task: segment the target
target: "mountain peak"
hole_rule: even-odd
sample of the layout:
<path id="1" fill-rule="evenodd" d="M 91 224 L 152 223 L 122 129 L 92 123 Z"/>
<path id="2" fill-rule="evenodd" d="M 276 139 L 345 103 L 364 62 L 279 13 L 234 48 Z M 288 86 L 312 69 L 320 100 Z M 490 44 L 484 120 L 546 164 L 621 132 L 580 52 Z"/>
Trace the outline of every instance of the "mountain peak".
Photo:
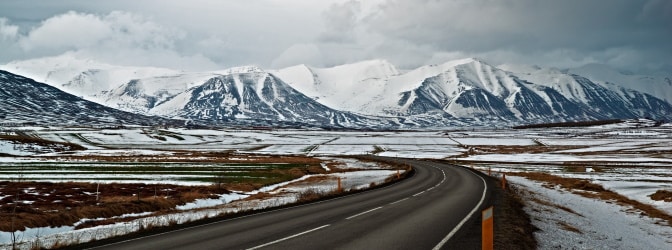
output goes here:
<path id="1" fill-rule="evenodd" d="M 511 72 L 514 73 L 518 73 L 529 74 L 542 70 L 542 67 L 541 67 L 537 65 L 517 64 L 503 64 L 496 66 L 499 68 L 505 71 Z"/>
<path id="2" fill-rule="evenodd" d="M 382 59 L 372 59 L 374 60 L 369 60 L 352 63 L 348 64 L 340 65 L 329 68 L 325 68 L 321 69 L 335 72 L 354 73 L 361 75 L 365 75 L 371 78 L 385 77 L 400 74 L 399 70 L 391 63 L 386 60 Z"/>
<path id="3" fill-rule="evenodd" d="M 255 65 L 249 65 L 245 66 L 241 66 L 229 68 L 224 70 L 216 71 L 214 72 L 216 73 L 224 75 L 236 74 L 247 73 L 261 73 L 265 72 L 263 69 Z"/>
<path id="4" fill-rule="evenodd" d="M 445 62 L 441 64 L 435 64 L 418 68 L 418 69 L 429 68 L 434 68 L 439 67 L 437 68 L 443 69 L 443 71 L 462 65 L 483 65 L 492 66 L 480 58 L 471 57 L 470 58 L 466 58 L 453 60 Z"/>

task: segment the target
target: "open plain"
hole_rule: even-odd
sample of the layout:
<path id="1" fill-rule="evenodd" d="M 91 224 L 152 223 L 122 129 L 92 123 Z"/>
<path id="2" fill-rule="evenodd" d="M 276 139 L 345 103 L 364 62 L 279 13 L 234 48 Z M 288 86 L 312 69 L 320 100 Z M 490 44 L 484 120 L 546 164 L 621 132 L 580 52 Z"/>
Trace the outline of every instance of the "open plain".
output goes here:
<path id="1" fill-rule="evenodd" d="M 533 225 L 539 229 L 534 235 L 540 248 L 613 246 L 617 248 L 649 245 L 653 249 L 665 249 L 672 245 L 672 197 L 672 126 L 645 120 L 631 120 L 607 125 L 579 127 L 516 129 L 461 129 L 434 131 L 355 131 L 224 129 L 200 130 L 143 127 L 108 129 L 37 127 L 4 128 L 0 140 L 0 210 L 4 219 L 0 227 L 0 242 L 10 249 L 13 241 L 23 248 L 56 247 L 122 235 L 154 227 L 168 226 L 218 216 L 306 201 L 338 192 L 364 189 L 385 183 L 411 170 L 407 165 L 376 162 L 357 157 L 363 155 L 424 159 L 472 167 L 497 178 L 508 179 L 507 190 L 520 196 Z"/>

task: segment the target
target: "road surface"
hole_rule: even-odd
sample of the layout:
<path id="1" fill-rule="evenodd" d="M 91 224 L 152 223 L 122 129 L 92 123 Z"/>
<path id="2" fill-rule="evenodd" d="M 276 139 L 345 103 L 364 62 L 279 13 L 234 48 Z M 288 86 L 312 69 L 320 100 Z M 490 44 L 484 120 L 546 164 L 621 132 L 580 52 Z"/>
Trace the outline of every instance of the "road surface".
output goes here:
<path id="1" fill-rule="evenodd" d="M 479 216 L 489 192 L 484 179 L 468 169 L 442 164 L 410 160 L 395 160 L 413 165 L 417 173 L 408 179 L 386 187 L 357 194 L 306 205 L 252 215 L 102 246 L 96 249 L 296 249 L 439 249 L 455 235 L 470 216 Z"/>

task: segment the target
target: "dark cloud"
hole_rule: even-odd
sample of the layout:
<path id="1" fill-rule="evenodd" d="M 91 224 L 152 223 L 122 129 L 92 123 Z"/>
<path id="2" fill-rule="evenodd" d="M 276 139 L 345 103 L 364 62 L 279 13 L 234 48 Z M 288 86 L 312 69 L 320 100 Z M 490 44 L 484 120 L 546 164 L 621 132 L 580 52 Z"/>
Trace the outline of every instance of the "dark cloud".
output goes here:
<path id="1" fill-rule="evenodd" d="M 157 57 L 156 64 L 182 60 L 187 63 L 172 63 L 173 68 L 186 64 L 194 68 L 221 67 L 249 64 L 256 64 L 265 67 L 281 67 L 302 63 L 318 66 L 327 66 L 377 58 L 386 59 L 404 68 L 466 57 L 480 57 L 492 63 L 520 63 L 564 67 L 577 66 L 588 63 L 603 63 L 632 70 L 650 70 L 672 69 L 672 0 L 431 0 L 266 0 L 232 1 L 199 0 L 191 1 L 172 0 L 158 1 L 33 1 L 3 0 L 0 4 L 0 45 L 6 49 L 0 56 L 0 62 L 53 55 L 69 51 L 108 60 L 112 63 L 129 63 L 126 57 Z M 144 59 L 146 64 L 152 64 L 154 60 Z"/>
<path id="2" fill-rule="evenodd" d="M 672 1 L 659 0 L 643 1 L 617 0 L 610 1 L 580 0 L 547 1 L 527 0 L 465 0 L 449 1 L 427 0 L 389 0 L 379 4 L 365 16 L 354 18 L 350 15 L 326 14 L 328 22 L 350 24 L 357 19 L 356 27 L 341 33 L 355 34 L 356 43 L 364 47 L 359 53 L 366 57 L 379 57 L 390 58 L 398 64 L 417 65 L 441 58 L 449 59 L 447 55 L 456 56 L 474 56 L 501 62 L 507 62 L 505 55 L 517 63 L 531 63 L 563 67 L 586 63 L 607 63 L 619 67 L 632 67 L 663 68 L 671 62 L 672 50 Z M 348 2 L 331 8 L 337 13 L 352 4 Z M 408 54 L 405 60 L 398 56 Z M 334 20 L 340 16 L 342 20 Z M 343 53 L 337 50 L 333 53 Z"/>
<path id="3" fill-rule="evenodd" d="M 361 12 L 361 3 L 357 1 L 352 0 L 342 4 L 336 4 L 331 6 L 324 12 L 325 30 L 319 38 L 319 41 L 323 42 L 352 43 L 356 36 L 355 32 L 358 25 Z"/>

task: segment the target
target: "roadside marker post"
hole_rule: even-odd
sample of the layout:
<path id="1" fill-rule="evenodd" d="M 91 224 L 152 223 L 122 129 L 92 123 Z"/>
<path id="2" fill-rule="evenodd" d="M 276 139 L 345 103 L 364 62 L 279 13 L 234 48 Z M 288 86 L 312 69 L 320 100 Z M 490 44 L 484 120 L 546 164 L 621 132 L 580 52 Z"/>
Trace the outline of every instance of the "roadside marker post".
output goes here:
<path id="1" fill-rule="evenodd" d="M 494 232 L 493 234 L 494 226 L 494 215 L 493 217 L 494 207 L 492 206 L 482 211 L 482 250 L 490 250 L 494 249 Z"/>
<path id="2" fill-rule="evenodd" d="M 505 191 L 506 187 L 506 177 L 505 173 L 502 173 L 502 189 L 504 189 Z"/>
<path id="3" fill-rule="evenodd" d="M 337 184 L 337 192 L 340 193 L 342 192 L 342 188 L 341 177 L 338 177 Z"/>

